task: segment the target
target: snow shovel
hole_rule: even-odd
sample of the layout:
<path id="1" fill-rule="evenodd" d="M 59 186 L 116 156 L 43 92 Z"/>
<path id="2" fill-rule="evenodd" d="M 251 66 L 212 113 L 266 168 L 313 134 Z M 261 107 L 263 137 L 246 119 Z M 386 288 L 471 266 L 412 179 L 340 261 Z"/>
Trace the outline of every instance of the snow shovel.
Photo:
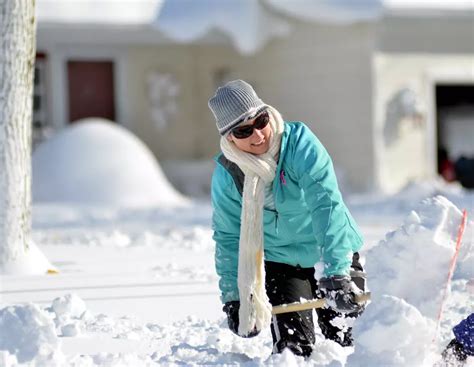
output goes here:
<path id="1" fill-rule="evenodd" d="M 303 302 L 298 302 L 287 304 L 280 305 L 272 307 L 272 314 L 278 314 L 301 311 L 308 310 L 315 308 L 322 308 L 325 304 L 325 299 L 323 298 L 321 299 L 315 299 Z M 355 301 L 358 303 L 364 302 L 371 299 L 371 292 L 367 292 L 355 296 Z"/>

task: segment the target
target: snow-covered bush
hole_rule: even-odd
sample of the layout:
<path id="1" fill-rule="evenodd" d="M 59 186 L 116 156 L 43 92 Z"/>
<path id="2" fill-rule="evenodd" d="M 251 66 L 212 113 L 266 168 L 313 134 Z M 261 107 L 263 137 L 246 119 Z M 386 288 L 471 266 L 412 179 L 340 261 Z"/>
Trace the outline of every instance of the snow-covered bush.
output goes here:
<path id="1" fill-rule="evenodd" d="M 67 128 L 39 146 L 33 154 L 33 201 L 38 202 L 61 202 L 87 204 L 95 204 L 118 207 L 135 207 L 173 205 L 184 203 L 185 199 L 170 185 L 152 153 L 143 142 L 126 129 L 107 120 L 94 118 L 82 120 Z"/>

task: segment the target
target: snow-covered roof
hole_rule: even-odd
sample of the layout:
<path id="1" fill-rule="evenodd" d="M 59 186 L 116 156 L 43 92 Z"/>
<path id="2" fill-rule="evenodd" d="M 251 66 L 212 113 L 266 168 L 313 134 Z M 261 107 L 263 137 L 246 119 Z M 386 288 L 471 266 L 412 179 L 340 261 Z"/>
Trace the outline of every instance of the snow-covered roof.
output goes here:
<path id="1" fill-rule="evenodd" d="M 383 0 L 384 7 L 387 9 L 415 9 L 438 10 L 474 10 L 474 2 L 471 0 Z"/>
<path id="2" fill-rule="evenodd" d="M 296 18 L 305 20 L 335 23 L 351 23 L 361 21 L 373 20 L 381 16 L 383 11 L 383 5 L 381 1 L 377 0 L 320 0 L 316 1 L 312 0 L 262 0 L 269 6 L 279 12 Z"/>
<path id="3" fill-rule="evenodd" d="M 256 50 L 271 38 L 286 35 L 290 30 L 289 24 L 284 20 L 272 14 L 263 8 L 259 1 L 251 0 L 207 0 L 203 1 L 189 0 L 165 1 L 160 13 L 154 25 L 177 41 L 186 42 L 192 41 L 202 37 L 212 30 L 218 30 L 223 32 L 231 38 L 238 50 L 244 53 L 250 53 Z"/>
<path id="4" fill-rule="evenodd" d="M 39 25 L 44 24 L 96 24 L 125 26 L 148 25 L 153 22 L 155 18 L 160 12 L 160 10 L 165 0 L 38 0 L 36 3 L 36 13 Z"/>
<path id="5" fill-rule="evenodd" d="M 157 33 L 165 36 L 176 42 L 191 42 L 205 37 L 218 31 L 230 37 L 237 49 L 243 53 L 251 53 L 257 50 L 272 38 L 284 36 L 290 32 L 290 24 L 286 17 L 329 23 L 346 24 L 363 21 L 373 21 L 387 14 L 415 15 L 452 13 L 469 14 L 474 10 L 474 1 L 469 0 L 252 0 L 38 0 L 36 8 L 39 28 L 60 25 L 113 27 L 120 30 L 139 29 Z"/>

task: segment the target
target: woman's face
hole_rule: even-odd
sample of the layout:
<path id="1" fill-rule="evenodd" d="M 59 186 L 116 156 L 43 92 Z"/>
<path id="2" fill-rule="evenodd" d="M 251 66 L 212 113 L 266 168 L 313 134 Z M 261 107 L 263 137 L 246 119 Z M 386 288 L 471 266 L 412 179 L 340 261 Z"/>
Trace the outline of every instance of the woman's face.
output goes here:
<path id="1" fill-rule="evenodd" d="M 236 138 L 231 131 L 226 137 L 235 144 L 237 148 L 245 152 L 250 153 L 255 155 L 259 155 L 265 153 L 269 150 L 270 144 L 270 139 L 272 135 L 271 123 L 269 123 L 262 129 L 253 129 L 253 133 L 249 137 L 241 139 Z M 249 125 L 253 125 L 257 117 L 242 124 L 238 127 Z M 268 118 L 272 119 L 271 113 Z"/>

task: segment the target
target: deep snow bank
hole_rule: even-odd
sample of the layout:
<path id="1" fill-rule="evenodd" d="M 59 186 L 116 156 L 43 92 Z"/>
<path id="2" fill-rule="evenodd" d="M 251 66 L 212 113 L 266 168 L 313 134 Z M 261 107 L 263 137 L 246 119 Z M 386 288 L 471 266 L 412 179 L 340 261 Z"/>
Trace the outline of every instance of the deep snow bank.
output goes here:
<path id="1" fill-rule="evenodd" d="M 94 118 L 83 120 L 62 131 L 52 138 L 39 146 L 35 151 L 32 158 L 33 172 L 33 201 L 38 202 L 62 202 L 84 204 L 95 204 L 120 207 L 139 207 L 183 204 L 185 200 L 168 182 L 152 153 L 142 142 L 129 131 L 118 125 L 106 120 Z"/>
<path id="2" fill-rule="evenodd" d="M 381 241 L 379 245 L 371 249 L 366 255 L 366 269 L 369 275 L 374 274 L 373 279 L 369 285 L 375 297 L 388 294 L 404 299 L 409 303 L 418 308 L 424 315 L 435 318 L 446 281 L 450 262 L 455 250 L 455 243 L 462 216 L 462 212 L 444 197 L 438 196 L 423 201 L 420 205 L 407 216 L 403 225 L 395 231 L 387 234 L 385 240 Z M 468 263 L 473 264 L 473 258 L 470 250 L 472 246 L 472 221 L 466 230 L 458 261 L 458 269 L 455 277 L 468 279 L 472 275 L 472 269 L 463 265 Z"/>
<path id="3" fill-rule="evenodd" d="M 49 359 L 58 351 L 59 345 L 59 340 L 56 334 L 54 324 L 52 320 L 45 311 L 41 310 L 37 305 L 31 304 L 6 307 L 0 310 L 0 347 L 0 351 L 4 351 L 0 359 L 3 359 L 5 365 L 14 365 L 15 360 L 22 363 L 35 359 L 39 363 Z"/>
<path id="4" fill-rule="evenodd" d="M 439 337 L 432 343 L 435 332 L 435 321 L 428 311 L 439 306 L 437 297 L 444 286 L 460 218 L 460 211 L 444 198 L 436 197 L 424 201 L 408 216 L 403 225 L 366 253 L 366 268 L 369 275 L 369 286 L 373 293 L 373 300 L 363 315 L 355 323 L 355 352 L 346 359 L 346 355 L 352 353 L 352 349 L 341 347 L 318 334 L 313 355 L 307 361 L 289 354 L 271 355 L 271 336 L 268 328 L 254 339 L 241 339 L 228 330 L 224 314 L 218 314 L 219 320 L 203 320 L 190 316 L 172 324 L 156 323 L 141 324 L 134 320 L 134 315 L 144 310 L 132 309 L 125 317 L 115 318 L 111 310 L 105 314 L 93 314 L 80 299 L 72 295 L 55 299 L 49 308 L 40 308 L 41 318 L 48 317 L 53 324 L 43 329 L 41 322 L 31 327 L 47 334 L 37 339 L 39 345 L 45 344 L 44 350 L 54 350 L 56 338 L 48 337 L 52 329 L 62 343 L 60 353 L 42 355 L 40 351 L 28 355 L 35 366 L 95 366 L 194 365 L 297 366 L 404 366 L 431 367 L 452 336 L 450 329 L 472 310 L 473 298 L 468 296 L 468 281 L 471 276 L 468 270 L 472 269 L 472 222 L 468 225 L 450 293 L 444 309 Z M 212 254 L 212 243 L 209 226 L 195 229 L 196 224 L 205 225 L 194 216 L 203 208 L 198 206 L 186 214 L 183 208 L 174 209 L 174 215 L 161 212 L 157 216 L 135 212 L 126 215 L 141 221 L 141 238 L 124 230 L 123 235 L 106 238 L 91 236 L 92 223 L 100 224 L 93 230 L 107 231 L 100 216 L 80 224 L 77 231 L 83 232 L 80 243 L 93 245 L 96 240 L 102 246 L 115 246 L 122 241 L 123 247 L 141 243 L 171 250 L 177 242 L 185 243 L 192 261 L 194 251 L 202 249 Z M 187 268 L 180 264 L 165 265 L 154 267 L 148 275 L 183 282 L 184 276 L 194 280 L 199 279 L 199 265 Z M 15 337 L 0 343 L 0 366 L 14 365 L 12 360 L 26 358 L 21 338 Z M 76 217 L 55 210 L 42 212 L 43 225 L 49 224 L 56 231 L 64 226 L 64 221 L 78 222 Z M 38 243 L 43 244 L 60 242 L 74 244 L 74 233 L 60 239 L 50 236 L 38 238 Z M 0 315 L 0 330 L 10 330 L 14 324 L 5 319 L 10 313 L 1 310 Z M 74 279 L 92 279 L 85 268 L 79 268 L 88 278 L 76 278 L 76 274 L 66 274 L 67 284 L 74 285 Z M 178 218 L 181 225 L 172 229 L 152 228 L 157 223 L 174 223 Z M 167 307 L 157 308 L 157 313 L 163 313 L 176 306 L 179 299 L 170 297 Z M 191 291 L 182 301 L 194 305 L 197 299 Z M 206 278 L 214 274 L 209 267 L 200 275 Z M 110 216 L 110 221 L 122 223 L 119 216 Z M 24 324 L 16 322 L 20 329 L 28 330 Z M 110 264 L 103 262 L 108 274 Z M 15 335 L 28 337 L 26 331 Z M 99 290 L 106 296 L 112 295 L 105 290 Z M 94 280 L 90 286 L 103 284 Z M 106 210 L 105 217 L 109 218 L 110 213 Z M 189 315 L 194 312 L 191 305 Z"/>
<path id="5" fill-rule="evenodd" d="M 461 211 L 445 198 L 439 196 L 422 201 L 419 207 L 408 215 L 403 225 L 395 231 L 387 234 L 385 239 L 366 253 L 366 268 L 369 278 L 369 286 L 372 292 L 372 302 L 355 324 L 354 335 L 356 343 L 355 352 L 348 360 L 350 366 L 382 365 L 393 366 L 405 366 L 409 365 L 430 366 L 439 354 L 434 343 L 436 319 L 446 284 L 450 261 L 455 252 L 455 243 L 462 217 Z M 466 286 L 467 282 L 472 276 L 473 259 L 472 250 L 473 244 L 472 237 L 474 222 L 470 221 L 467 225 L 458 261 L 456 275 L 458 292 L 465 293 L 469 292 Z M 459 318 L 467 316 L 471 311 L 467 304 L 458 306 Z M 450 321 L 449 329 L 455 325 Z M 449 335 L 449 331 L 445 331 L 444 335 Z"/>
<path id="6" fill-rule="evenodd" d="M 57 270 L 46 257 L 38 247 L 34 241 L 30 241 L 27 251 L 18 256 L 14 259 L 4 263 L 0 269 L 0 275 L 14 275 L 12 274 L 20 275 L 42 275 L 51 272 L 56 272 Z"/>
<path id="7" fill-rule="evenodd" d="M 356 343 L 356 352 L 349 357 L 349 365 L 354 367 L 377 366 L 422 366 L 425 362 L 426 352 L 432 348 L 431 341 L 433 337 L 434 322 L 421 314 L 418 309 L 399 298 L 391 296 L 384 295 L 376 299 L 367 309 L 361 319 L 357 321 L 355 337 Z"/>

